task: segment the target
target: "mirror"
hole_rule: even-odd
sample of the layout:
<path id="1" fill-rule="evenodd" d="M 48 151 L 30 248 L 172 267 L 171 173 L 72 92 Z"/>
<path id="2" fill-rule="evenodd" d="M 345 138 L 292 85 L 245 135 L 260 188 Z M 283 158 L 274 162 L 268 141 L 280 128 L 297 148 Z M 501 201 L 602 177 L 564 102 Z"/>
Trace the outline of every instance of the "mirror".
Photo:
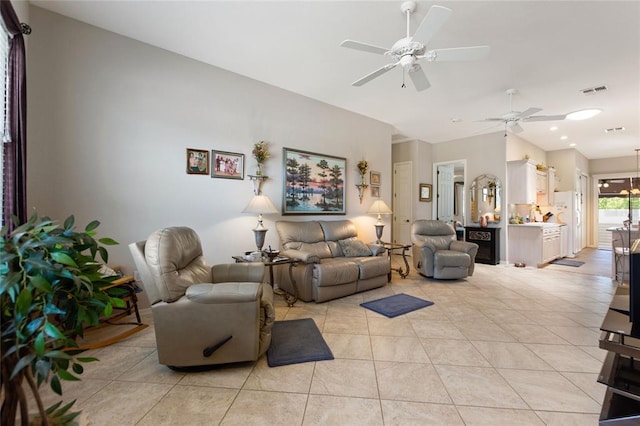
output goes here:
<path id="1" fill-rule="evenodd" d="M 502 186 L 500 181 L 496 176 L 489 174 L 485 174 L 478 177 L 472 182 L 470 190 L 471 204 L 471 219 L 474 223 L 479 221 L 480 216 L 487 216 L 489 222 L 499 222 L 501 218 L 501 192 Z"/>

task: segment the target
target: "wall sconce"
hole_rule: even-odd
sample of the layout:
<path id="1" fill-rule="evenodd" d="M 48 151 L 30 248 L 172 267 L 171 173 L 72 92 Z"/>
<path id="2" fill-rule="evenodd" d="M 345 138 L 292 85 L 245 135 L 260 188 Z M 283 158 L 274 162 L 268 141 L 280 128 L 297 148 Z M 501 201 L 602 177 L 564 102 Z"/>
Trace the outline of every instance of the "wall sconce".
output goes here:
<path id="1" fill-rule="evenodd" d="M 260 175 L 248 175 L 249 178 L 253 185 L 254 190 L 253 188 L 254 195 L 261 195 L 262 191 L 262 186 L 264 182 L 264 181 L 268 179 L 268 176 Z"/>
<path id="2" fill-rule="evenodd" d="M 356 184 L 356 186 L 358 190 L 358 195 L 360 203 L 361 205 L 363 200 L 365 191 L 368 187 L 369 186 L 363 183 L 361 184 Z"/>

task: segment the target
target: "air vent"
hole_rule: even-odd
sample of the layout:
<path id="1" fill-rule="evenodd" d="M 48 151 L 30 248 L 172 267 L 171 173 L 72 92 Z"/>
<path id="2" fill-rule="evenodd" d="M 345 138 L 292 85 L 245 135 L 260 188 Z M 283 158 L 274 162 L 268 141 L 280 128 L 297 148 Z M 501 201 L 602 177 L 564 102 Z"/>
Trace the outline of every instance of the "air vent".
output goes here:
<path id="1" fill-rule="evenodd" d="M 612 127 L 614 128 L 609 128 L 605 129 L 605 133 L 612 133 L 621 132 L 625 130 L 625 127 Z"/>
<path id="2" fill-rule="evenodd" d="M 606 92 L 608 89 L 606 85 L 602 85 L 600 86 L 583 89 L 580 91 L 585 95 L 594 95 L 594 94 Z"/>

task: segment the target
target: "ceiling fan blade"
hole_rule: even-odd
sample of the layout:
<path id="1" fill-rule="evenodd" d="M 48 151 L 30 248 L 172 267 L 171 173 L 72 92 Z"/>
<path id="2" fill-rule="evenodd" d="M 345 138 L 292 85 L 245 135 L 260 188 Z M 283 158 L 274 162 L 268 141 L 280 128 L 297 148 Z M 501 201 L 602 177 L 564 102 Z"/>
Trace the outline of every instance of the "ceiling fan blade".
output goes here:
<path id="1" fill-rule="evenodd" d="M 543 110 L 540 108 L 531 107 L 524 111 L 517 115 L 519 116 L 516 117 L 521 118 L 528 118 L 534 114 Z"/>
<path id="2" fill-rule="evenodd" d="M 552 115 L 548 116 L 531 116 L 523 118 L 523 121 L 531 122 L 540 121 L 560 121 L 565 120 L 566 116 L 567 115 Z"/>
<path id="3" fill-rule="evenodd" d="M 516 122 L 509 122 L 508 125 L 509 129 L 514 133 L 520 133 L 525 130 Z"/>
<path id="4" fill-rule="evenodd" d="M 373 45 L 352 40 L 344 40 L 339 46 L 376 54 L 381 54 L 383 55 L 390 50 L 388 49 Z"/>
<path id="5" fill-rule="evenodd" d="M 480 60 L 486 58 L 489 54 L 490 50 L 490 46 L 473 46 L 471 47 L 449 48 L 431 50 L 421 57 L 425 57 L 429 62 L 438 61 L 440 62 L 445 61 L 467 61 Z"/>
<path id="6" fill-rule="evenodd" d="M 502 118 L 487 118 L 480 120 L 475 120 L 480 122 L 491 121 L 498 121 L 502 122 L 506 121 Z"/>
<path id="7" fill-rule="evenodd" d="M 356 81 L 352 83 L 352 86 L 359 87 L 372 80 L 378 77 L 392 69 L 400 62 L 388 64 L 368 74 Z"/>
<path id="8" fill-rule="evenodd" d="M 422 91 L 428 89 L 431 85 L 423 69 L 419 64 L 415 64 L 409 72 L 409 75 L 417 91 Z"/>
<path id="9" fill-rule="evenodd" d="M 413 36 L 413 39 L 420 42 L 425 45 L 427 45 L 444 24 L 447 20 L 452 12 L 452 10 L 442 6 L 434 5 L 429 10 L 427 14 L 416 30 Z"/>

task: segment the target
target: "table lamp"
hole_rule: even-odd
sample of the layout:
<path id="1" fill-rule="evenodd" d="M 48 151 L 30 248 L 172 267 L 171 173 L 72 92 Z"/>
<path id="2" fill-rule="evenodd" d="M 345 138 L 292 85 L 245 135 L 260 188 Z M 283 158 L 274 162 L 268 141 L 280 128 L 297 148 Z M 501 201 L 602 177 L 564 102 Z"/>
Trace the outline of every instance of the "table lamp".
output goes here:
<path id="1" fill-rule="evenodd" d="M 266 195 L 255 195 L 244 209 L 243 213 L 258 213 L 258 224 L 253 230 L 257 248 L 261 253 L 264 243 L 266 233 L 268 229 L 263 226 L 263 214 L 271 214 L 278 213 L 277 209 Z"/>
<path id="2" fill-rule="evenodd" d="M 381 238 L 382 236 L 384 225 L 382 221 L 381 215 L 385 214 L 386 215 L 394 213 L 383 200 L 379 199 L 374 202 L 370 208 L 367 213 L 370 214 L 377 214 L 377 221 L 375 225 L 377 239 L 376 244 L 382 244 Z"/>

